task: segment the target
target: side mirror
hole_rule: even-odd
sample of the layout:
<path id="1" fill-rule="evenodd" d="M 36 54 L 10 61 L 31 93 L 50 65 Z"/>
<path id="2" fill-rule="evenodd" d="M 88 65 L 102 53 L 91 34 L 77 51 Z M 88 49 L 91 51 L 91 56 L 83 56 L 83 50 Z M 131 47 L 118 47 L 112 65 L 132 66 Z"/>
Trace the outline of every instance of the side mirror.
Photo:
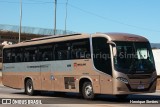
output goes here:
<path id="1" fill-rule="evenodd" d="M 117 54 L 116 44 L 114 42 L 110 41 L 106 42 L 110 44 L 111 44 L 113 48 L 112 47 L 113 51 L 113 56 L 116 56 Z"/>
<path id="2" fill-rule="evenodd" d="M 116 46 L 113 46 L 112 50 L 113 48 L 113 56 L 116 56 L 117 55 L 117 51 Z"/>

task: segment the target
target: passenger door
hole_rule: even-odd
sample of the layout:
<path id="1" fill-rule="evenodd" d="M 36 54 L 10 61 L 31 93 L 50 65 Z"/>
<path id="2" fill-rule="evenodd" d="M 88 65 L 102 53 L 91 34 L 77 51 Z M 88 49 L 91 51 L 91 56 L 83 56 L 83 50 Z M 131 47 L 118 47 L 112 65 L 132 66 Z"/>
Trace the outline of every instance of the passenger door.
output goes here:
<path id="1" fill-rule="evenodd" d="M 107 39 L 102 37 L 97 37 L 93 38 L 93 57 L 94 65 L 97 70 L 97 73 L 99 70 L 100 76 L 100 85 L 101 93 L 104 94 L 111 94 L 112 92 L 112 68 L 111 59 L 110 46 L 111 45 L 107 44 Z"/>

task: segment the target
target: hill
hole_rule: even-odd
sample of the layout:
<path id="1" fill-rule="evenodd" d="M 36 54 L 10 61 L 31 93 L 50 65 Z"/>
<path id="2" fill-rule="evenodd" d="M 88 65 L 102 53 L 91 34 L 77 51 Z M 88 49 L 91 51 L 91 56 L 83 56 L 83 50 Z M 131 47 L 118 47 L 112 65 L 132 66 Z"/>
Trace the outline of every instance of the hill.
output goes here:
<path id="1" fill-rule="evenodd" d="M 160 50 L 160 43 L 151 43 L 151 47 L 154 48 L 159 48 Z"/>

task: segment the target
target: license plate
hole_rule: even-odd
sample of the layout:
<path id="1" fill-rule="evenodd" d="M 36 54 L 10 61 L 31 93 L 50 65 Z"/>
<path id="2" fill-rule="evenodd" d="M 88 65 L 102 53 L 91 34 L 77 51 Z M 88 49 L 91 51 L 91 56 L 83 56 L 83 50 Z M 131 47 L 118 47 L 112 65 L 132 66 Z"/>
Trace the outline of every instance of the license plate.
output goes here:
<path id="1" fill-rule="evenodd" d="M 144 85 L 139 85 L 137 89 L 144 89 Z"/>

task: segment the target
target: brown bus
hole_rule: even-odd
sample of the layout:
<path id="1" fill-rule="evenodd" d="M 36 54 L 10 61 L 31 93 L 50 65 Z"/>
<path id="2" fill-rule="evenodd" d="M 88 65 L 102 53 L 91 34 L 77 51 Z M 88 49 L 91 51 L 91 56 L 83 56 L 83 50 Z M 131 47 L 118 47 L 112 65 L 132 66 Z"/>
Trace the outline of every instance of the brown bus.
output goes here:
<path id="1" fill-rule="evenodd" d="M 37 38 L 17 44 L 4 46 L 3 49 L 3 71 L 2 73 L 3 77 L 2 79 L 3 85 L 9 87 L 17 89 L 25 89 L 25 92 L 29 95 L 34 95 L 38 91 L 44 90 L 58 92 L 77 92 L 82 94 L 85 99 L 93 99 L 96 94 L 103 94 L 116 95 L 117 97 L 124 98 L 128 96 L 126 95 L 137 93 L 151 93 L 155 92 L 156 88 L 156 84 L 157 76 L 155 68 L 154 60 L 151 49 L 149 41 L 144 37 L 132 34 L 122 33 L 97 33 L 95 34 L 78 34 L 66 35 L 52 36 L 40 38 Z"/>

